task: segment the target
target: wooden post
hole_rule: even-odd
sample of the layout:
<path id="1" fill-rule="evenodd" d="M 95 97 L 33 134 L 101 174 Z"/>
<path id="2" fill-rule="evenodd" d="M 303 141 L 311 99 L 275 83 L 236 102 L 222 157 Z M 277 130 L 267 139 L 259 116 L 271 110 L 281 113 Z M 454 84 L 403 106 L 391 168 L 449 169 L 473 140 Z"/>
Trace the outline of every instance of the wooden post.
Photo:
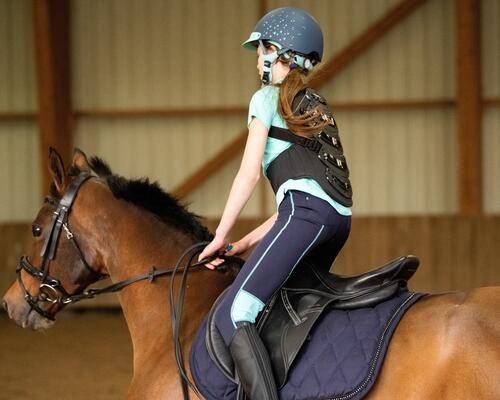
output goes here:
<path id="1" fill-rule="evenodd" d="M 69 0 L 33 0 L 33 11 L 34 25 L 38 106 L 39 144 L 42 176 L 42 194 L 46 193 L 50 179 L 47 164 L 48 150 L 49 146 L 56 148 L 66 164 L 70 159 L 73 144 L 72 131 L 72 121 L 70 85 L 69 44 Z"/>
<path id="2" fill-rule="evenodd" d="M 459 197 L 459 212 L 464 215 L 476 215 L 482 212 L 481 150 L 482 118 L 481 83 L 480 21 L 480 0 L 456 0 L 456 12 L 457 86 L 457 118 L 458 140 L 458 175 Z"/>

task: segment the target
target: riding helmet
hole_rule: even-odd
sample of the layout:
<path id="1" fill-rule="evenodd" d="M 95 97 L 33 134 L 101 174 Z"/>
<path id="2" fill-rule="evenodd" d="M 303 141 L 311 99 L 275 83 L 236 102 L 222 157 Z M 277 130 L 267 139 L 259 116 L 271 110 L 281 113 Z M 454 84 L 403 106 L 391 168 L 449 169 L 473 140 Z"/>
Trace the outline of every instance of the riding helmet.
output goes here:
<path id="1" fill-rule="evenodd" d="M 290 51 L 303 56 L 314 64 L 321 61 L 323 54 L 323 35 L 320 27 L 317 21 L 306 11 L 298 8 L 290 7 L 283 7 L 271 11 L 265 15 L 259 20 L 250 36 L 242 45 L 246 48 L 251 50 L 255 50 L 260 41 L 268 41 L 277 46 L 283 53 Z"/>

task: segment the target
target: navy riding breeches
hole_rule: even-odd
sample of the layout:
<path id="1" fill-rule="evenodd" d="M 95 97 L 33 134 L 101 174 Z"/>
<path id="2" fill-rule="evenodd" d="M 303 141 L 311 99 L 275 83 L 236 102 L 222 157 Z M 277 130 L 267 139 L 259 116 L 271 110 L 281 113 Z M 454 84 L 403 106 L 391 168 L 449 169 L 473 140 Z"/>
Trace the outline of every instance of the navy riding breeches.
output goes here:
<path id="1" fill-rule="evenodd" d="M 328 202 L 302 191 L 289 190 L 279 206 L 277 220 L 269 231 L 261 240 L 249 257 L 226 294 L 215 316 L 216 325 L 228 346 L 236 329 L 236 322 L 243 321 L 255 322 L 258 313 L 262 310 L 269 299 L 284 283 L 298 263 L 306 256 L 317 265 L 328 271 L 349 236 L 351 217 L 339 214 Z"/>

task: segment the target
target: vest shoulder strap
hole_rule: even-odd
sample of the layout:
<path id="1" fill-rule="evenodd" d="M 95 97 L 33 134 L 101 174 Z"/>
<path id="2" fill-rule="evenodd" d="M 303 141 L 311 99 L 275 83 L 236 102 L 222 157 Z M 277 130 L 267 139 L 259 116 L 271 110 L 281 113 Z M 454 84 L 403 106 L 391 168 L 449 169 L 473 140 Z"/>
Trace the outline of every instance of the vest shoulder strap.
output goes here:
<path id="1" fill-rule="evenodd" d="M 310 139 L 302 136 L 297 135 L 290 131 L 290 130 L 274 126 L 271 126 L 268 135 L 270 137 L 294 143 L 300 145 L 309 149 L 319 154 L 321 147 L 321 143 L 314 139 Z"/>

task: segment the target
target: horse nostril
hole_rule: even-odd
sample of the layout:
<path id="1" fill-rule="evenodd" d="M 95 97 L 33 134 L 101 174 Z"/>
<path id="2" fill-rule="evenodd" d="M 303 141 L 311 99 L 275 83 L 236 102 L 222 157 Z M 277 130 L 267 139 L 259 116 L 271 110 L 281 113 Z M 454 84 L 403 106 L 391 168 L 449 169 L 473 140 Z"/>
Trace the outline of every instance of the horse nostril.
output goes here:
<path id="1" fill-rule="evenodd" d="M 2 303 L 2 305 L 6 312 L 8 313 L 8 305 L 6 301 L 4 300 Z"/>

